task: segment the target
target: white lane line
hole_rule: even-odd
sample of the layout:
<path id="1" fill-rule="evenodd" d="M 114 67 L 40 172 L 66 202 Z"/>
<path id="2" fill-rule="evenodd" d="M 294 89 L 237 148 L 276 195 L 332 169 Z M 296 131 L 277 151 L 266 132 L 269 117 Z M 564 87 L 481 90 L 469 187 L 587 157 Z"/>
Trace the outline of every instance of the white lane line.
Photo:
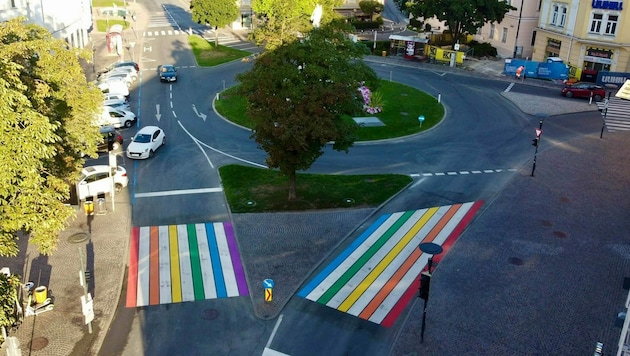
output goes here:
<path id="1" fill-rule="evenodd" d="M 166 196 L 183 195 L 212 193 L 221 192 L 224 190 L 221 188 L 201 188 L 199 189 L 194 189 L 176 190 L 164 191 L 141 193 L 136 193 L 134 198 L 142 198 L 151 197 Z"/>
<path id="2" fill-rule="evenodd" d="M 510 83 L 506 89 L 503 91 L 507 93 L 508 92 L 511 90 L 515 83 Z"/>

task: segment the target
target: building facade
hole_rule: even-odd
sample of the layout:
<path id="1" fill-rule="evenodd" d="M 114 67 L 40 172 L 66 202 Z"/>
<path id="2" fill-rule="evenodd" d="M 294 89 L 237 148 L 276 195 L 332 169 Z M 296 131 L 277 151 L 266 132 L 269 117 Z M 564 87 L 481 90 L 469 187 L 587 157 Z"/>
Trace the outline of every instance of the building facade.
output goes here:
<path id="1" fill-rule="evenodd" d="M 518 58 L 531 59 L 534 47 L 535 34 L 539 19 L 541 0 L 506 0 L 506 2 L 517 9 L 507 12 L 501 23 L 488 23 L 481 28 L 473 38 L 479 42 L 487 42 L 497 49 L 498 56 L 502 58 Z"/>
<path id="2" fill-rule="evenodd" d="M 581 69 L 582 77 L 586 75 L 589 80 L 597 77 L 598 71 L 625 72 L 630 72 L 630 10 L 626 7 L 630 6 L 630 1 L 598 0 L 542 0 L 541 4 L 539 24 L 536 30 L 533 60 L 542 61 L 549 57 L 559 57 L 574 68 Z"/>
<path id="3" fill-rule="evenodd" d="M 20 16 L 26 17 L 28 23 L 36 24 L 46 28 L 52 33 L 55 38 L 64 39 L 72 48 L 84 48 L 89 41 L 88 33 L 92 28 L 92 13 L 90 0 L 0 0 L 0 21 L 5 21 Z"/>

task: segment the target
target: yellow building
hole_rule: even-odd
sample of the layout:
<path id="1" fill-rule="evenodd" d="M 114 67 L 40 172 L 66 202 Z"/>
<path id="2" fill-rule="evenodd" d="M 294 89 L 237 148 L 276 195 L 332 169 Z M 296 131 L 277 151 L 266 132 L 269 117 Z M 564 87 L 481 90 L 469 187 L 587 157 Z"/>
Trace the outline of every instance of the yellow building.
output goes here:
<path id="1" fill-rule="evenodd" d="M 630 1 L 596 0 L 540 0 L 540 16 L 535 35 L 535 41 L 532 59 L 536 61 L 544 61 L 549 57 L 558 57 L 579 70 L 590 79 L 596 78 L 599 71 L 623 72 L 630 72 Z"/>

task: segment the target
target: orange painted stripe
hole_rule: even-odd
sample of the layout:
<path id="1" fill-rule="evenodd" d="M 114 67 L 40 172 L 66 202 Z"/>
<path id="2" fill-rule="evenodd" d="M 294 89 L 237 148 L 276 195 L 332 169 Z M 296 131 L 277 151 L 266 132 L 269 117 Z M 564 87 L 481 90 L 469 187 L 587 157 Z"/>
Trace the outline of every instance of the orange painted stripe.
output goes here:
<path id="1" fill-rule="evenodd" d="M 137 304 L 137 289 L 138 271 L 139 227 L 132 227 L 130 241 L 129 253 L 128 274 L 127 288 L 126 305 L 127 308 L 135 307 Z"/>
<path id="2" fill-rule="evenodd" d="M 398 284 L 408 271 L 419 259 L 422 253 L 419 248 L 413 250 L 412 254 L 407 258 L 399 268 L 372 299 L 359 315 L 360 318 L 368 320 L 383 302 L 389 294 Z M 448 210 L 421 242 L 432 242 L 437 237 L 439 233 L 452 218 L 462 205 L 461 203 L 450 207 Z"/>
<path id="3" fill-rule="evenodd" d="M 160 290 L 159 277 L 159 230 L 158 226 L 150 226 L 150 255 L 149 296 L 149 305 L 158 305 L 159 303 Z"/>

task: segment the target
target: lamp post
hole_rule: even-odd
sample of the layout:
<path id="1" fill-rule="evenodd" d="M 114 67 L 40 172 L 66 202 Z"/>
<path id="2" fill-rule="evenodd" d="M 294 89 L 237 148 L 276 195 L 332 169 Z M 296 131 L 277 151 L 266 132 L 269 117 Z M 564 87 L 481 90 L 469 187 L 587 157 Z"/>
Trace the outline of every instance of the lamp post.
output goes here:
<path id="1" fill-rule="evenodd" d="M 427 267 L 427 271 L 421 273 L 420 277 L 419 298 L 424 299 L 423 315 L 421 329 L 421 343 L 423 343 L 424 338 L 424 334 L 426 323 L 426 316 L 427 304 L 429 297 L 429 290 L 430 282 L 432 275 L 431 271 L 433 263 L 433 255 L 439 254 L 443 252 L 443 248 L 439 245 L 432 242 L 426 243 L 421 243 L 418 248 L 423 252 L 431 255 L 428 260 Z"/>
<path id="2" fill-rule="evenodd" d="M 600 133 L 600 139 L 604 138 L 603 137 L 603 133 L 606 126 L 606 121 L 608 108 L 612 91 L 616 89 L 617 89 L 617 84 L 608 83 L 604 85 L 607 89 L 607 97 L 605 100 L 604 111 L 602 123 L 602 127 Z"/>

